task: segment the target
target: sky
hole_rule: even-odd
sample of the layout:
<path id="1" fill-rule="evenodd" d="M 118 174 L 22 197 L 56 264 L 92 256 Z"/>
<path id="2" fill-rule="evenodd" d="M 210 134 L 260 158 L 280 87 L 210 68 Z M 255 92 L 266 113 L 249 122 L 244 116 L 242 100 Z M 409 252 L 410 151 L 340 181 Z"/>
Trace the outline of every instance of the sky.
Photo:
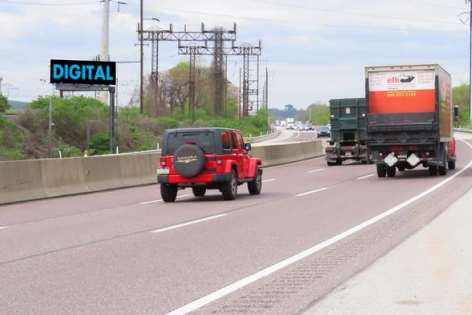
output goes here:
<path id="1" fill-rule="evenodd" d="M 328 1 L 314 0 L 198 0 L 144 0 L 145 29 L 166 29 L 171 22 L 176 30 L 182 30 L 185 24 L 188 30 L 198 31 L 202 22 L 209 28 L 221 26 L 230 30 L 235 22 L 238 27 L 238 43 L 256 43 L 261 39 L 263 50 L 261 68 L 269 70 L 269 107 L 281 108 L 288 103 L 302 109 L 315 102 L 325 102 L 332 98 L 364 97 L 364 67 L 370 65 L 413 64 L 438 63 L 450 72 L 456 85 L 468 81 L 469 54 L 467 7 L 464 0 L 450 0 L 446 2 L 438 0 L 360 0 L 354 1 L 332 0 Z M 29 101 L 41 95 L 50 94 L 53 88 L 48 84 L 50 59 L 77 59 L 90 60 L 100 53 L 101 2 L 93 0 L 0 0 L 0 75 L 3 79 L 2 92 L 12 99 Z M 139 0 L 124 0 L 128 4 L 118 6 L 116 1 L 111 3 L 110 32 L 110 54 L 113 61 L 139 61 L 136 30 L 139 19 Z M 126 106 L 139 81 L 139 65 L 135 63 L 118 63 L 117 68 L 119 105 Z M 176 42 L 163 42 L 160 47 L 160 68 L 163 72 L 188 57 L 178 55 Z M 231 57 L 229 61 L 229 79 L 237 85 L 242 58 Z M 145 71 L 150 72 L 150 47 L 145 47 Z M 198 62 L 209 63 L 210 59 L 203 57 Z M 159 18 L 160 22 L 152 21 L 153 16 Z"/>

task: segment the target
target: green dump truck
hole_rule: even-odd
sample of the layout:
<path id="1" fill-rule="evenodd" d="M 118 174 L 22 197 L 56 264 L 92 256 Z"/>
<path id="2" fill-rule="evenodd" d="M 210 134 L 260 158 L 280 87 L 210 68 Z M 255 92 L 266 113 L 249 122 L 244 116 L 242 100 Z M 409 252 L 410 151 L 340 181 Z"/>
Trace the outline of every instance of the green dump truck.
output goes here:
<path id="1" fill-rule="evenodd" d="M 331 139 L 327 148 L 326 146 L 326 158 L 328 166 L 341 165 L 346 160 L 353 160 L 365 163 L 369 163 L 369 158 L 367 146 L 367 103 L 365 98 L 349 98 L 345 99 L 336 99 L 330 100 L 331 134 Z"/>

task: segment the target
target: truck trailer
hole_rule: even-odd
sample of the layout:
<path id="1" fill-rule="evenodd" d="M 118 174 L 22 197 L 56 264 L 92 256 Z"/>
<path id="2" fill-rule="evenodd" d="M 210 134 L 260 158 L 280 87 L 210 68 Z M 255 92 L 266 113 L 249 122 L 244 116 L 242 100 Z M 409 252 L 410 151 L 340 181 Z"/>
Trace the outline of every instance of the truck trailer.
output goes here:
<path id="1" fill-rule="evenodd" d="M 438 65 L 424 65 L 378 66 L 365 68 L 366 82 L 366 94 L 368 111 L 367 118 L 367 144 L 371 159 L 376 163 L 378 177 L 394 177 L 397 170 L 403 171 L 421 166 L 429 169 L 430 176 L 446 175 L 448 169 L 455 169 L 455 140 L 453 136 L 453 113 L 451 75 Z"/>
<path id="2" fill-rule="evenodd" d="M 330 100 L 331 139 L 327 148 L 326 146 L 326 158 L 328 166 L 341 165 L 343 161 L 348 160 L 360 161 L 363 163 L 369 163 L 369 156 L 367 146 L 367 104 L 365 98 L 349 98 L 345 99 L 336 99 Z"/>

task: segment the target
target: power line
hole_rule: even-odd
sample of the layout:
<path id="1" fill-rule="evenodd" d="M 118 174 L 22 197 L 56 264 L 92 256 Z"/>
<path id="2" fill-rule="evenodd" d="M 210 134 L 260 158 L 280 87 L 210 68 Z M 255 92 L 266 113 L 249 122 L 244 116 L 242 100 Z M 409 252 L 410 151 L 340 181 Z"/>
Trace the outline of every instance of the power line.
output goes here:
<path id="1" fill-rule="evenodd" d="M 14 5 L 33 6 L 72 6 L 91 5 L 95 5 L 100 2 L 98 1 L 92 1 L 72 2 L 53 3 L 49 2 L 33 2 L 27 1 L 7 0 L 0 0 L 0 4 L 10 4 Z"/>
<path id="2" fill-rule="evenodd" d="M 374 26 L 376 32 L 384 30 L 400 32 L 406 32 L 429 33 L 439 33 L 437 32 L 445 33 L 458 32 L 454 30 L 439 30 L 415 28 L 408 27 L 402 28 L 381 27 L 377 27 L 372 25 L 342 25 L 338 24 L 318 23 L 310 23 L 310 25 L 315 26 L 326 27 L 330 28 L 355 29 L 367 29 L 372 30 Z M 177 9 L 165 7 L 161 7 L 161 10 L 166 11 L 172 13 L 182 13 L 207 16 L 226 17 L 236 19 L 243 19 L 260 21 L 279 22 L 293 23 L 293 21 L 286 19 L 282 19 L 259 17 L 255 17 L 238 15 L 219 13 L 215 13 L 202 11 L 192 10 Z M 458 22 L 457 25 L 461 25 Z"/>

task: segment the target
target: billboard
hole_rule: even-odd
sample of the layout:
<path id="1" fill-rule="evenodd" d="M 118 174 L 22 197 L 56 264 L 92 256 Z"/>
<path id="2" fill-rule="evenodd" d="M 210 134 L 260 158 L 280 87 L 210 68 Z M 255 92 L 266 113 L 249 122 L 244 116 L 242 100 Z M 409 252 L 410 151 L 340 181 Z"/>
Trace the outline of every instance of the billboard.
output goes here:
<path id="1" fill-rule="evenodd" d="M 389 71 L 369 72 L 368 76 L 369 82 L 369 112 L 374 113 L 400 113 L 423 112 L 435 112 L 436 97 L 435 86 L 435 72 L 432 68 L 431 70 L 401 71 Z"/>
<path id="2" fill-rule="evenodd" d="M 98 85 L 116 85 L 116 63 L 114 62 L 93 61 L 71 60 L 58 60 L 54 59 L 50 61 L 50 83 L 75 84 Z"/>

